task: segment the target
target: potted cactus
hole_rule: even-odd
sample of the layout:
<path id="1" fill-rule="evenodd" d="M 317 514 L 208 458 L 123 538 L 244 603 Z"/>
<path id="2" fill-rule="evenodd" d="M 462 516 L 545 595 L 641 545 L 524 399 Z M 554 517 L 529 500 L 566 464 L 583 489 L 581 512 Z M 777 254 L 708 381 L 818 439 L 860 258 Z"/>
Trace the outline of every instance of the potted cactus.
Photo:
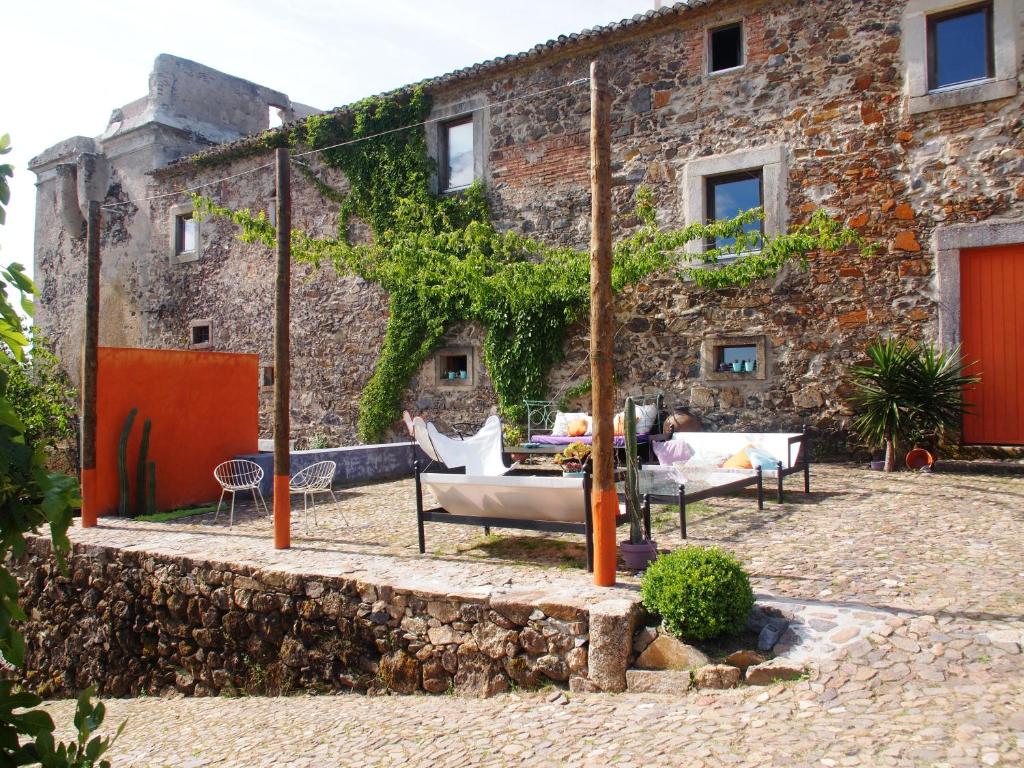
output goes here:
<path id="1" fill-rule="evenodd" d="M 658 555 L 656 543 L 648 537 L 644 528 L 642 505 L 639 489 L 639 476 L 640 466 L 637 444 L 636 407 L 632 398 L 626 398 L 624 412 L 624 435 L 626 462 L 625 500 L 630 526 L 630 536 L 628 541 L 620 542 L 620 549 L 624 561 L 631 570 L 644 570 Z"/>

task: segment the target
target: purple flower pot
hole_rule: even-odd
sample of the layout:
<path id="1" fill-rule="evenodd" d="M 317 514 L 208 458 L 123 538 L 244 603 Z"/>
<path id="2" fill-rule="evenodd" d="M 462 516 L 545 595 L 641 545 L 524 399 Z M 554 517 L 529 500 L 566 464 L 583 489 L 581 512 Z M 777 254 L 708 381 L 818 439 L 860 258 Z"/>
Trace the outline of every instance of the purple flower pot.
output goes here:
<path id="1" fill-rule="evenodd" d="M 655 541 L 651 540 L 636 544 L 632 544 L 627 541 L 620 542 L 620 551 L 624 562 L 629 570 L 642 570 L 658 556 L 657 545 Z"/>

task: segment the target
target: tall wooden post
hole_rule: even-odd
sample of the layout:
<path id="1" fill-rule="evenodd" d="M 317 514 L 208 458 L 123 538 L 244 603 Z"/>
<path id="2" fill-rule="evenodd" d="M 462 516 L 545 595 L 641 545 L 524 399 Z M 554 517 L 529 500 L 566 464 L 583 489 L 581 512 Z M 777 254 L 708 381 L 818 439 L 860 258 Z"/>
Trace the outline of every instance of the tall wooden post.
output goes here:
<path id="1" fill-rule="evenodd" d="M 594 486 L 592 496 L 592 516 L 594 535 L 594 584 L 601 586 L 613 586 L 616 580 L 616 522 L 618 507 L 613 468 L 613 311 L 611 281 L 612 259 L 611 227 L 610 97 L 604 63 L 597 60 L 591 63 L 591 180 L 592 202 L 590 282 L 591 314 L 590 320 L 591 340 L 590 344 L 593 416 L 593 452 Z"/>
<path id="2" fill-rule="evenodd" d="M 290 452 L 289 447 L 290 425 L 290 363 L 289 359 L 291 210 L 289 154 L 287 148 L 277 148 L 275 152 L 276 188 L 277 256 L 275 290 L 274 363 L 274 487 L 273 498 L 274 536 L 275 548 L 282 549 L 290 548 Z"/>
<path id="3" fill-rule="evenodd" d="M 96 426 L 99 326 L 100 276 L 100 229 L 101 223 L 100 202 L 91 200 L 88 205 L 86 248 L 86 283 L 85 328 L 82 365 L 81 412 L 81 466 L 82 506 L 81 521 L 83 528 L 97 525 L 96 488 Z"/>

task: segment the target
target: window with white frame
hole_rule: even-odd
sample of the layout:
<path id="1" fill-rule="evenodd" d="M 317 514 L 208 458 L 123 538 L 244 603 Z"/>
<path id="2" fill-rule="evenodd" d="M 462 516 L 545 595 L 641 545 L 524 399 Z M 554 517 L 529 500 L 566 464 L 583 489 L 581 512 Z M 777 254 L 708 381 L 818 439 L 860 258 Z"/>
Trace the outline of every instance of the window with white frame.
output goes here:
<path id="1" fill-rule="evenodd" d="M 771 146 L 690 160 L 684 165 L 683 190 L 687 223 L 702 222 L 733 218 L 742 211 L 760 207 L 765 214 L 762 219 L 745 226 L 745 230 L 773 237 L 784 231 L 787 221 L 787 168 L 785 147 L 778 145 Z M 720 239 L 715 242 L 694 241 L 686 246 L 689 253 L 700 253 L 707 249 L 729 245 L 730 239 Z"/>
<path id="2" fill-rule="evenodd" d="M 475 179 L 474 124 L 472 114 L 458 119 L 444 123 L 442 127 L 442 165 L 441 169 L 442 191 L 448 192 L 468 188 Z"/>
<path id="3" fill-rule="evenodd" d="M 909 110 L 912 114 L 1011 97 L 1018 92 L 1020 8 L 1019 0 L 909 0 L 903 15 L 903 40 L 907 65 L 906 82 Z"/>

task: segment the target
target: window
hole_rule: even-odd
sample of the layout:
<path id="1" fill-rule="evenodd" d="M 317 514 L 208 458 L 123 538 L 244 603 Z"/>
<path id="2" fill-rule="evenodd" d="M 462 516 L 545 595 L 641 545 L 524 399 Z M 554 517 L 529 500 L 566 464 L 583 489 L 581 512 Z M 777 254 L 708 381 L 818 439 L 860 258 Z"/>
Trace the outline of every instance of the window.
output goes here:
<path id="1" fill-rule="evenodd" d="M 992 78 L 994 74 L 992 15 L 992 2 L 986 3 L 928 17 L 929 89 L 934 90 Z"/>
<path id="2" fill-rule="evenodd" d="M 733 346 L 724 345 L 717 347 L 716 367 L 719 372 L 752 372 L 756 369 L 757 355 L 757 347 L 753 345 Z"/>
<path id="3" fill-rule="evenodd" d="M 709 72 L 713 73 L 736 68 L 743 66 L 743 32 L 741 23 L 731 24 L 731 25 L 711 30 L 708 37 L 708 58 Z"/>
<path id="4" fill-rule="evenodd" d="M 193 349 L 207 349 L 212 347 L 212 324 L 210 320 L 195 320 L 190 325 L 189 339 L 190 341 L 189 346 Z"/>
<path id="5" fill-rule="evenodd" d="M 442 350 L 436 355 L 436 365 L 437 379 L 436 383 L 448 385 L 471 385 L 473 381 L 472 350 L 466 347 L 455 347 Z"/>
<path id="6" fill-rule="evenodd" d="M 726 381 L 765 380 L 767 376 L 767 345 L 765 336 L 713 336 L 704 338 L 702 345 L 703 377 L 705 381 Z"/>
<path id="7" fill-rule="evenodd" d="M 687 160 L 683 170 L 683 191 L 687 224 L 707 221 L 725 216 L 733 216 L 741 210 L 761 206 L 765 215 L 758 223 L 762 235 L 773 237 L 784 232 L 787 224 L 788 153 L 784 145 L 769 145 L 761 147 Z M 693 254 L 701 254 L 710 246 L 703 238 L 687 243 L 686 252 Z M 756 225 L 751 225 L 749 230 L 754 231 Z"/>
<path id="8" fill-rule="evenodd" d="M 442 133 L 443 149 L 442 155 L 443 161 L 442 188 L 445 191 L 453 191 L 469 187 L 474 181 L 474 128 L 472 115 L 459 120 L 444 124 Z"/>
<path id="9" fill-rule="evenodd" d="M 192 203 L 188 202 L 171 206 L 168 211 L 168 227 L 169 237 L 168 244 L 170 263 L 175 264 L 182 264 L 196 261 L 201 257 L 202 245 L 200 223 L 194 216 Z"/>
<path id="10" fill-rule="evenodd" d="M 270 389 L 274 387 L 275 379 L 275 369 L 273 365 L 263 365 L 261 371 L 261 387 L 264 389 Z"/>
<path id="11" fill-rule="evenodd" d="M 194 253 L 196 249 L 198 237 L 198 222 L 194 219 L 193 215 L 190 211 L 189 213 L 181 214 L 176 217 L 176 224 L 175 247 L 177 255 Z"/>
<path id="12" fill-rule="evenodd" d="M 1021 11 L 1024 6 L 1019 0 L 988 0 L 984 2 L 965 0 L 907 0 L 902 17 L 903 51 L 906 64 L 905 87 L 910 115 L 1015 97 L 1019 89 Z"/>
<path id="13" fill-rule="evenodd" d="M 732 219 L 744 211 L 762 207 L 763 195 L 761 170 L 742 172 L 706 178 L 706 192 L 707 196 L 706 209 L 708 222 L 724 219 Z M 707 248 L 722 248 L 735 244 L 735 237 L 708 240 Z M 763 234 L 763 219 L 744 225 L 744 232 L 754 232 Z M 758 238 L 758 249 L 760 246 L 760 238 Z"/>

